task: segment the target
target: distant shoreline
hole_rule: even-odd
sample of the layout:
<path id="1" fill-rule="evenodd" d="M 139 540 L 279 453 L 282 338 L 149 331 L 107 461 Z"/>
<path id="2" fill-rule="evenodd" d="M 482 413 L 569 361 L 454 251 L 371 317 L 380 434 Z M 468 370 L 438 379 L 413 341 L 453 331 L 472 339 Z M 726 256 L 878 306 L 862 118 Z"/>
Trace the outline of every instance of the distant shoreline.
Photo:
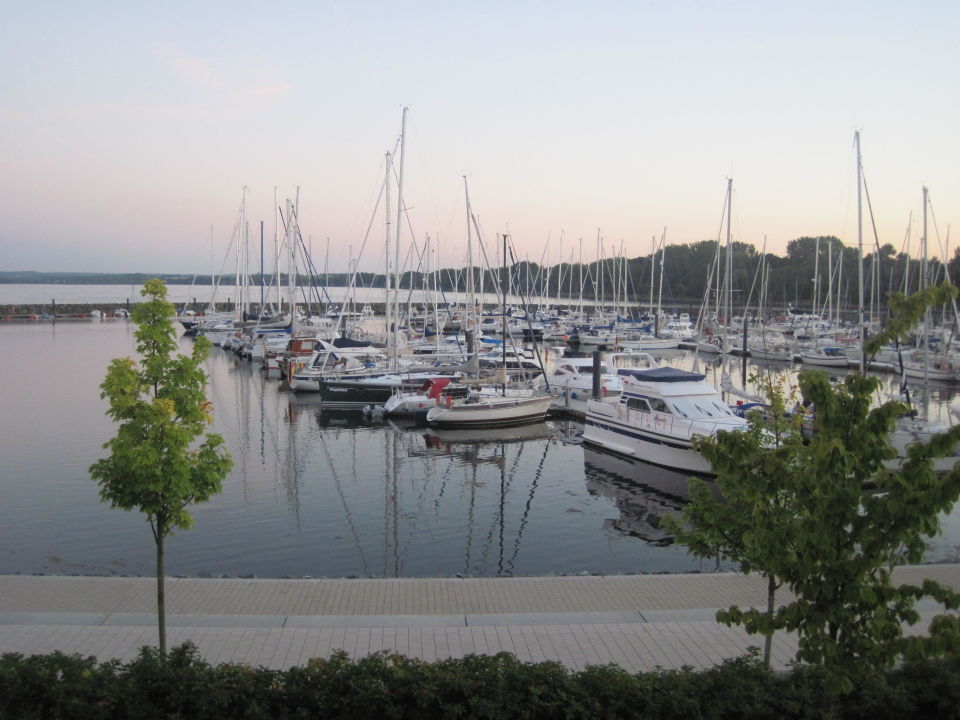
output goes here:
<path id="1" fill-rule="evenodd" d="M 210 285 L 210 277 L 176 274 L 122 273 L 81 273 L 59 272 L 11 271 L 0 271 L 0 284 L 51 284 L 74 285 L 141 285 L 147 280 L 153 278 L 161 278 L 166 284 L 187 285 L 203 282 Z"/>

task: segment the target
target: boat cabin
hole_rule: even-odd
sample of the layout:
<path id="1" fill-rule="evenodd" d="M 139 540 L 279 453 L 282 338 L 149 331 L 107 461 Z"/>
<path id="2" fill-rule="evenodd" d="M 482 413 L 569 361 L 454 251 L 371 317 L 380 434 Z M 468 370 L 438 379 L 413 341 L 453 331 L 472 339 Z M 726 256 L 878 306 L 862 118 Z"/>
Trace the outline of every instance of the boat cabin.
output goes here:
<path id="1" fill-rule="evenodd" d="M 690 420 L 705 420 L 734 417 L 734 413 L 712 386 L 705 382 L 705 375 L 669 367 L 659 367 L 648 369 L 620 369 L 617 374 L 624 380 L 624 388 L 619 403 L 630 410 L 670 415 Z"/>

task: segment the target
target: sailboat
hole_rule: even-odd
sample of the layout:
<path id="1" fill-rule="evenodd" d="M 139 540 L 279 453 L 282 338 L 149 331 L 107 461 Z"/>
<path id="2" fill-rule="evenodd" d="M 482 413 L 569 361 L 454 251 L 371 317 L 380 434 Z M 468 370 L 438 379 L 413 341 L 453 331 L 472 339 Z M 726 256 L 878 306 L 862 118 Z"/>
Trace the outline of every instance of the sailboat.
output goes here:
<path id="1" fill-rule="evenodd" d="M 762 256 L 763 260 L 760 267 L 761 277 L 761 282 L 758 307 L 758 316 L 761 320 L 759 333 L 754 333 L 748 338 L 747 347 L 751 358 L 761 361 L 784 362 L 790 362 L 794 357 L 785 335 L 781 331 L 774 329 L 763 321 L 766 312 L 769 283 L 769 273 L 766 250 L 766 238 L 765 236 Z"/>
<path id="2" fill-rule="evenodd" d="M 728 179 L 724 212 L 727 220 L 726 245 L 726 270 L 721 292 L 717 293 L 716 304 L 711 317 L 710 298 L 715 277 L 717 282 L 717 289 L 720 290 L 720 269 L 721 247 L 718 235 L 715 257 L 708 274 L 703 304 L 697 326 L 699 333 L 696 350 L 701 353 L 712 355 L 726 353 L 728 349 L 728 334 L 731 317 L 729 304 L 732 249 L 731 244 L 730 215 L 732 198 L 732 179 Z M 720 302 L 722 296 L 727 306 L 721 309 Z M 727 317 L 721 317 L 725 312 Z"/>
<path id="3" fill-rule="evenodd" d="M 801 361 L 806 365 L 811 365 L 819 367 L 830 367 L 845 368 L 850 365 L 850 359 L 843 347 L 832 345 L 804 349 L 800 355 Z"/>
<path id="4" fill-rule="evenodd" d="M 653 317 L 653 328 L 648 328 L 642 332 L 627 330 L 617 344 L 618 349 L 626 351 L 644 351 L 669 350 L 678 348 L 681 340 L 678 334 L 674 333 L 668 334 L 661 334 L 660 321 L 662 314 L 662 290 L 663 286 L 666 228 L 664 228 L 660 243 L 660 266 L 658 299 L 655 307 L 653 302 L 656 259 L 657 250 L 656 245 L 656 239 L 654 235 L 651 257 L 650 296 L 649 303 Z"/>
<path id="5" fill-rule="evenodd" d="M 506 380 L 506 367 L 501 369 L 503 381 L 499 389 L 486 388 L 481 390 L 472 389 L 468 397 L 457 402 L 450 395 L 440 404 L 430 409 L 425 416 L 429 425 L 437 427 L 484 427 L 518 425 L 543 421 L 553 399 L 552 395 L 524 387 L 508 388 Z M 506 323 L 507 289 L 505 280 L 501 305 L 503 315 L 501 325 L 504 354 L 507 340 Z M 470 225 L 472 218 L 467 194 L 468 232 L 468 243 L 471 242 Z M 507 235 L 503 235 L 504 249 L 504 267 L 506 267 L 506 251 Z M 475 304 L 471 298 L 471 308 Z"/>
<path id="6" fill-rule="evenodd" d="M 910 445 L 916 442 L 927 442 L 935 436 L 949 429 L 947 425 L 931 419 L 925 414 L 914 411 L 897 419 L 894 429 L 888 439 L 898 455 L 888 463 L 892 467 L 896 467 L 908 456 Z M 864 307 L 862 273 L 862 203 L 861 196 L 862 174 L 862 163 L 860 149 L 860 135 L 858 130 L 854 137 L 856 150 L 857 168 L 858 238 L 858 272 L 860 276 L 857 325 L 860 336 L 861 353 L 860 372 L 864 374 L 867 364 L 867 357 L 864 351 L 865 339 Z M 960 445 L 957 445 L 950 456 L 935 458 L 934 469 L 939 472 L 949 471 L 960 459 Z M 924 271 L 922 275 L 926 279 L 927 236 L 926 215 L 929 201 L 927 188 L 923 186 L 924 225 L 923 230 L 923 255 Z M 924 380 L 924 397 L 928 391 L 927 382 L 930 378 L 930 365 L 920 365 L 920 371 Z M 909 403 L 906 384 L 906 369 L 909 361 L 905 361 L 903 367 L 904 382 L 901 389 Z M 927 345 L 927 323 L 925 318 L 922 336 L 925 345 Z M 929 358 L 924 357 L 923 363 L 929 363 Z"/>

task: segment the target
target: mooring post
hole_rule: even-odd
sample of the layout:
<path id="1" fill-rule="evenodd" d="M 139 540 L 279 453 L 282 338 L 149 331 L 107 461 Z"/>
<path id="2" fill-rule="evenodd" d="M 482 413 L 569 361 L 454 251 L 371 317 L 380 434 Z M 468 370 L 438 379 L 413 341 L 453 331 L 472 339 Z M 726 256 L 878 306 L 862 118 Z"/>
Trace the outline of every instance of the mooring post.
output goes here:
<path id="1" fill-rule="evenodd" d="M 598 349 L 592 352 L 592 365 L 593 369 L 592 382 L 592 395 L 594 400 L 599 400 L 601 395 L 601 378 L 600 374 L 601 360 L 601 353 Z"/>

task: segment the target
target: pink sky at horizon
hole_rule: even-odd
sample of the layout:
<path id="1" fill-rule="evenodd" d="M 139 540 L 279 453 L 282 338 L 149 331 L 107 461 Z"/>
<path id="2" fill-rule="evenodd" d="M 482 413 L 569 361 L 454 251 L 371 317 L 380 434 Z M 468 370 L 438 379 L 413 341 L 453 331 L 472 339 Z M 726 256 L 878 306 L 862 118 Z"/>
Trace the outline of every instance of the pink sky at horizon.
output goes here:
<path id="1" fill-rule="evenodd" d="M 487 239 L 508 230 L 526 258 L 551 264 L 572 258 L 595 259 L 598 228 L 608 255 L 622 246 L 629 257 L 650 254 L 651 238 L 666 230 L 669 244 L 717 238 L 727 177 L 734 178 L 733 238 L 782 255 L 789 240 L 806 235 L 835 235 L 856 244 L 854 129 L 861 129 L 865 171 L 881 241 L 901 249 L 911 212 L 914 244 L 920 236 L 921 186 L 929 186 L 941 244 L 960 212 L 960 101 L 952 90 L 960 56 L 952 37 L 960 7 L 942 1 L 907 7 L 892 3 L 599 3 L 490 3 L 479 9 L 441 3 L 327 3 L 165 5 L 161 7 L 54 2 L 7 9 L 7 42 L 0 50 L 0 270 L 207 273 L 225 258 L 244 185 L 253 236 L 262 220 L 272 247 L 274 187 L 282 201 L 300 188 L 300 226 L 321 266 L 330 237 L 330 271 L 345 271 L 372 227 L 359 267 L 380 272 L 385 231 L 382 212 L 370 222 L 383 174 L 383 155 L 398 139 L 402 106 L 409 106 L 404 192 L 413 236 L 439 238 L 441 266 L 461 265 L 466 259 L 463 178 Z"/>

